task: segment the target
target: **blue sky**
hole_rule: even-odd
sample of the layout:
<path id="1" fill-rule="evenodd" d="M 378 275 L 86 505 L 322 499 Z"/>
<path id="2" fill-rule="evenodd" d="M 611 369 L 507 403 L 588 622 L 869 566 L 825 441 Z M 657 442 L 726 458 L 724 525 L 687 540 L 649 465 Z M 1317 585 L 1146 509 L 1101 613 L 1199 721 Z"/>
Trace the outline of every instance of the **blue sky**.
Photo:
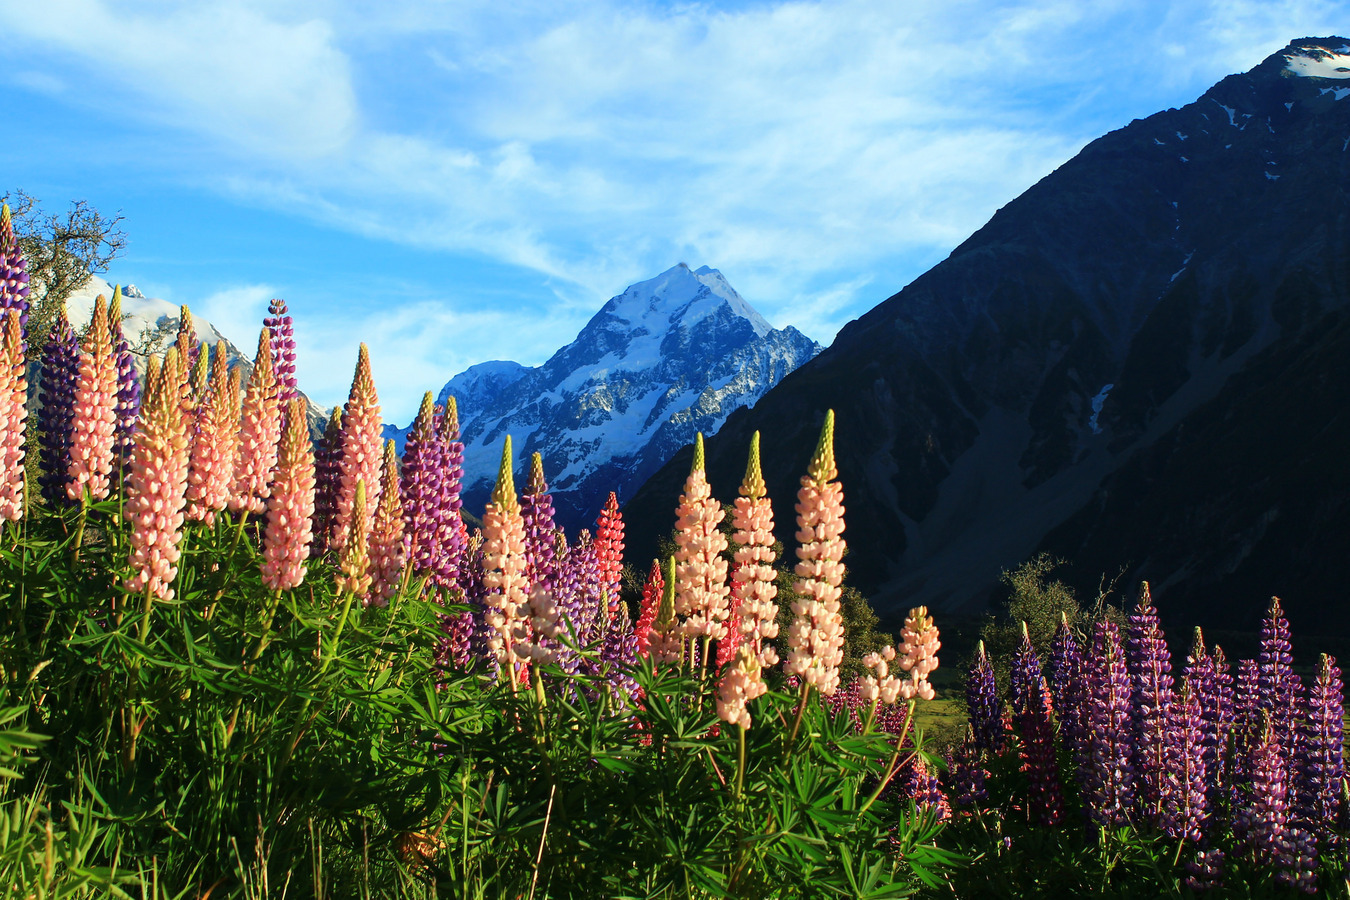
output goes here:
<path id="1" fill-rule="evenodd" d="M 1225 74 L 1248 69 L 1295 37 L 1350 33 L 1350 15 L 1338 0 L 1221 0 L 1167 3 L 1130 0 L 668 3 L 321 0 L 314 2 L 0 0 L 0 56 L 9 134 L 0 149 L 0 190 L 24 188 L 55 210 L 78 198 L 123 215 L 131 245 L 106 276 L 192 309 L 250 348 L 269 298 L 283 296 L 296 316 L 301 387 L 324 406 L 344 399 L 360 340 L 368 343 L 386 419 L 406 424 L 422 396 L 470 364 L 498 357 L 537 365 L 573 336 L 608 297 L 679 262 L 713 266 L 777 327 L 791 323 L 821 342 L 934 264 L 1004 205 L 1100 134 L 1195 97 Z"/>

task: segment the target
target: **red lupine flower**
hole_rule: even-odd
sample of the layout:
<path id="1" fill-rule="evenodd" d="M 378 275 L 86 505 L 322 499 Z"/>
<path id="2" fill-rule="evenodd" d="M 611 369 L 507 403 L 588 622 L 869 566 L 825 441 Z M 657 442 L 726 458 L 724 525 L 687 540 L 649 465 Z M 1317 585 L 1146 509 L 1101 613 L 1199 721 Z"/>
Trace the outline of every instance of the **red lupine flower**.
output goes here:
<path id="1" fill-rule="evenodd" d="M 611 491 L 597 521 L 595 540 L 597 562 L 601 585 L 607 597 L 606 620 L 613 618 L 621 601 L 620 590 L 624 544 L 624 522 L 618 506 L 616 493 Z"/>
<path id="2" fill-rule="evenodd" d="M 651 627 L 655 620 L 664 590 L 664 583 L 659 562 L 654 559 L 643 592 L 643 597 L 638 620 L 634 628 L 636 640 L 637 655 L 644 658 L 648 656 L 651 643 Z"/>

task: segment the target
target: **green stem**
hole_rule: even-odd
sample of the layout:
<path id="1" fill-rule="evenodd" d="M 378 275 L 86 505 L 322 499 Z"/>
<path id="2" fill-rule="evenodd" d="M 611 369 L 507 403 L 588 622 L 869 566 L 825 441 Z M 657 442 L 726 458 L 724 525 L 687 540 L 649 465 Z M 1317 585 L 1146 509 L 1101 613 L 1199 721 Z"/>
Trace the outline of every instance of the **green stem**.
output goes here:
<path id="1" fill-rule="evenodd" d="M 74 566 L 78 564 L 87 518 L 90 499 L 89 493 L 87 489 L 82 492 L 81 505 L 77 521 L 76 532 L 72 550 L 71 565 Z"/>
<path id="2" fill-rule="evenodd" d="M 738 727 L 738 763 L 734 794 L 736 802 L 739 806 L 743 795 L 743 785 L 746 766 L 746 745 L 747 741 L 746 734 L 747 729 L 743 725 Z"/>
<path id="3" fill-rule="evenodd" d="M 907 707 L 907 712 L 900 733 L 897 737 L 895 750 L 888 764 L 887 774 L 860 809 L 858 814 L 862 815 L 874 804 L 889 783 L 897 773 L 899 768 L 897 764 L 903 749 L 904 740 L 911 722 L 915 708 L 915 700 L 910 700 Z M 911 759 L 918 753 L 917 746 L 910 754 Z"/>
<path id="4" fill-rule="evenodd" d="M 787 761 L 799 730 L 807 703 L 811 686 L 809 682 L 803 681 L 801 687 L 801 695 L 794 716 L 793 724 L 785 741 L 783 760 Z"/>
<path id="5" fill-rule="evenodd" d="M 338 624 L 330 644 L 324 651 L 317 674 L 319 678 L 323 676 L 335 656 L 340 637 L 345 629 L 354 596 L 353 591 L 347 590 L 344 594 L 344 600 Z M 306 719 L 305 714 L 308 710 L 312 701 L 306 698 L 297 716 L 296 724 L 288 741 L 288 745 L 281 762 L 281 769 L 285 768 L 297 747 L 303 731 L 312 719 Z"/>

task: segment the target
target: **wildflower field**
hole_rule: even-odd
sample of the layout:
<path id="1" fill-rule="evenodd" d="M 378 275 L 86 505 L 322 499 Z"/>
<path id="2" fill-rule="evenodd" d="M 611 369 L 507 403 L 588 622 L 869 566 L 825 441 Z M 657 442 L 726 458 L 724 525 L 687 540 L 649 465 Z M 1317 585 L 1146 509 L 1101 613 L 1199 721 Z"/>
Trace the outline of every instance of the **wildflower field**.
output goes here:
<path id="1" fill-rule="evenodd" d="M 1273 601 L 1256 658 L 1232 666 L 1201 638 L 1176 672 L 1146 586 L 1127 622 L 1063 623 L 1045 648 L 1024 637 L 1002 693 L 982 645 L 964 678 L 966 737 L 937 753 L 916 725 L 934 697 L 940 630 L 926 608 L 910 610 L 897 644 L 862 656 L 858 675 L 843 672 L 844 497 L 835 466 L 831 413 L 798 490 L 793 560 L 777 545 L 755 437 L 731 512 L 710 494 L 699 441 L 683 494 L 673 500 L 676 552 L 653 566 L 632 610 L 621 593 L 624 523 L 613 494 L 591 533 L 567 537 L 555 525 L 540 456 L 518 493 L 510 437 L 481 528 L 469 529 L 459 501 L 462 454 L 456 409 L 425 398 L 400 459 L 381 438 L 378 399 L 363 346 L 348 400 L 315 446 L 297 388 L 291 320 L 278 300 L 268 313 L 247 380 L 220 347 L 197 345 L 186 309 L 175 345 L 140 368 L 121 332 L 120 295 L 98 301 L 81 340 L 63 314 L 39 342 L 26 335 L 27 279 L 6 215 L 0 226 L 0 602 L 0 897 L 534 897 L 1277 896 L 1345 892 L 1342 674 L 1326 656 L 1306 685 L 1293 668 L 1288 624 Z"/>

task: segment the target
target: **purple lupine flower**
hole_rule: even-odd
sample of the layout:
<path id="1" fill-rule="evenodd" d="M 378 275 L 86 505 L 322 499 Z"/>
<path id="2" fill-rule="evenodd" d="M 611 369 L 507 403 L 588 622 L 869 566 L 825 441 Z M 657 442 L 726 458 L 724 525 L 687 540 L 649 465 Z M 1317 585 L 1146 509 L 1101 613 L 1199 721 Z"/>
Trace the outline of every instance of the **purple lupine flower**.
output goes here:
<path id="1" fill-rule="evenodd" d="M 20 316 L 20 329 L 26 330 L 29 308 L 29 277 L 26 261 L 14 232 L 9 207 L 6 203 L 0 211 L 0 320 L 9 309 L 16 309 Z"/>
<path id="2" fill-rule="evenodd" d="M 1199 700 L 1189 681 L 1184 679 L 1179 694 L 1171 705 L 1166 735 L 1164 775 L 1162 783 L 1160 822 L 1163 833 L 1172 838 L 1200 844 L 1208 811 L 1205 773 L 1203 721 Z"/>
<path id="3" fill-rule="evenodd" d="M 1090 677 L 1090 696 L 1087 764 L 1081 778 L 1091 820 L 1104 827 L 1115 827 L 1128 824 L 1134 797 L 1134 775 L 1132 765 L 1132 730 L 1130 714 L 1130 681 L 1116 623 L 1102 620 L 1095 626 L 1091 657 L 1085 660 L 1085 669 Z"/>
<path id="4" fill-rule="evenodd" d="M 1198 849 L 1193 857 L 1185 863 L 1186 874 L 1183 882 L 1190 890 L 1200 893 L 1222 888 L 1224 884 L 1223 878 L 1225 855 L 1221 849 Z"/>
<path id="5" fill-rule="evenodd" d="M 1318 865 L 1317 842 L 1312 832 L 1305 828 L 1291 825 L 1287 830 L 1279 855 L 1281 868 L 1275 874 L 1275 883 L 1295 888 L 1308 895 L 1316 895 L 1318 891 L 1318 882 L 1317 873 Z"/>
<path id="6" fill-rule="evenodd" d="M 554 522 L 554 509 L 544 476 L 541 454 L 535 452 L 532 457 L 530 473 L 525 491 L 521 497 L 522 515 L 525 526 L 525 538 L 527 565 L 526 572 L 531 584 L 551 591 L 555 590 L 557 578 L 556 539 L 558 530 Z"/>
<path id="7" fill-rule="evenodd" d="M 288 314 L 286 303 L 280 299 L 272 299 L 269 305 L 268 316 L 264 318 L 263 323 L 270 333 L 270 346 L 273 364 L 273 372 L 278 384 L 282 403 L 286 404 L 298 395 L 298 387 L 295 362 L 296 354 L 292 317 Z"/>
<path id="8" fill-rule="evenodd" d="M 436 428 L 437 416 L 431 393 L 427 391 L 405 442 L 402 471 L 402 488 L 406 535 L 410 542 L 410 563 L 414 572 L 427 575 L 434 585 L 448 587 L 455 582 L 455 574 L 448 565 L 448 548 L 451 541 L 450 533 L 458 528 L 458 518 L 447 509 L 445 459 L 444 445 Z"/>
<path id="9" fill-rule="evenodd" d="M 1233 834 L 1241 841 L 1245 841 L 1250 827 L 1251 783 L 1255 751 L 1262 738 L 1263 721 L 1260 706 L 1259 671 L 1257 661 L 1253 659 L 1239 660 L 1234 689 L 1232 740 L 1230 759 L 1230 773 L 1227 788 Z"/>
<path id="10" fill-rule="evenodd" d="M 1207 800 L 1210 809 L 1218 808 L 1228 783 L 1228 743 L 1233 721 L 1233 679 L 1223 649 L 1216 644 L 1210 653 L 1204 653 L 1203 635 L 1197 627 L 1196 634 L 1199 649 L 1193 665 L 1187 671 L 1200 708 Z"/>
<path id="11" fill-rule="evenodd" d="M 559 606 L 569 618 L 579 645 L 584 647 L 594 642 L 598 637 L 607 615 L 595 545 L 588 530 L 583 529 L 579 534 L 576 543 L 569 548 L 558 569 L 558 594 Z"/>
<path id="12" fill-rule="evenodd" d="M 313 555 L 317 557 L 328 549 L 334 521 L 337 514 L 337 501 L 341 483 L 341 461 L 343 442 L 342 409 L 339 405 L 334 407 L 326 426 L 325 432 L 315 455 L 316 485 L 313 525 L 314 543 Z"/>
<path id="13" fill-rule="evenodd" d="M 43 350 L 40 381 L 40 408 L 38 428 L 41 439 L 39 451 L 39 484 L 42 497 L 53 505 L 65 505 L 71 502 L 67 495 L 68 472 L 75 405 L 75 391 L 79 362 L 79 344 L 63 308 L 58 310 L 57 317 Z"/>
<path id="14" fill-rule="evenodd" d="M 637 643 L 626 604 L 620 604 L 617 613 L 607 624 L 598 656 L 599 672 L 607 677 L 611 694 L 626 706 L 638 689 L 637 682 L 627 670 L 634 664 L 637 656 Z"/>
<path id="15" fill-rule="evenodd" d="M 1057 770 L 1050 691 L 1042 674 L 1040 660 L 1030 641 L 1028 630 L 1023 623 L 1023 641 L 1014 655 L 1010 672 L 1010 681 L 1013 687 L 1013 711 L 1022 736 L 1021 751 L 1030 789 L 1030 805 L 1043 825 L 1057 825 L 1064 817 L 1064 800 Z"/>
<path id="16" fill-rule="evenodd" d="M 981 640 L 966 681 L 966 694 L 969 720 L 972 731 L 972 745 L 977 750 L 1002 751 L 1004 739 L 1003 710 L 996 683 L 994 670 Z"/>
<path id="17" fill-rule="evenodd" d="M 1283 614 L 1278 596 L 1272 598 L 1267 614 L 1262 624 L 1260 650 L 1258 661 L 1258 703 L 1260 708 L 1270 713 L 1275 739 L 1287 757 L 1295 738 L 1294 725 L 1298 707 L 1299 689 L 1293 673 L 1289 625 Z"/>
<path id="18" fill-rule="evenodd" d="M 1258 866 L 1269 870 L 1290 871 L 1293 862 L 1288 849 L 1288 773 L 1283 754 L 1269 714 L 1264 712 L 1260 734 L 1251 752 L 1251 790 L 1247 800 L 1245 819 L 1247 823 L 1246 841 Z"/>
<path id="19" fill-rule="evenodd" d="M 1324 654 L 1320 658 L 1317 677 L 1307 692 L 1295 761 L 1295 822 L 1314 836 L 1318 843 L 1333 847 L 1339 842 L 1333 826 L 1340 821 L 1343 809 L 1341 783 L 1344 774 L 1343 743 L 1344 706 L 1342 676 L 1334 658 Z"/>
<path id="20" fill-rule="evenodd" d="M 442 638 L 437 648 L 438 664 L 445 668 L 465 669 L 473 659 L 472 642 L 474 627 L 474 620 L 472 612 L 468 610 L 460 610 L 440 616 Z"/>
<path id="21" fill-rule="evenodd" d="M 1051 642 L 1048 661 L 1048 679 L 1063 742 L 1076 761 L 1081 762 L 1086 734 L 1086 716 L 1087 708 L 1082 654 L 1077 640 L 1063 615 Z"/>
<path id="22" fill-rule="evenodd" d="M 988 798 L 987 779 L 989 774 L 982 764 L 981 755 L 982 751 L 976 747 L 973 729 L 968 726 L 966 737 L 958 747 L 950 753 L 948 760 L 948 774 L 950 787 L 948 793 L 953 803 L 962 808 L 979 808 Z"/>
<path id="23" fill-rule="evenodd" d="M 120 322 L 115 328 L 118 333 L 115 341 L 114 362 L 117 378 L 117 392 L 114 409 L 116 419 L 115 423 L 114 452 L 115 466 L 124 471 L 129 466 L 134 438 L 138 426 L 142 399 L 142 390 L 137 375 L 134 359 L 126 339 L 120 333 Z"/>
<path id="24" fill-rule="evenodd" d="M 1170 652 L 1165 641 L 1156 610 L 1152 603 L 1148 583 L 1144 581 L 1134 612 L 1130 615 L 1128 628 L 1127 663 L 1131 678 L 1132 723 L 1135 745 L 1135 787 L 1136 801 L 1146 820 L 1157 823 L 1161 817 L 1166 771 L 1167 741 L 1166 735 L 1173 683 Z"/>
<path id="25" fill-rule="evenodd" d="M 937 811 L 939 820 L 950 819 L 951 811 L 947 798 L 943 792 L 938 777 L 928 769 L 927 765 L 922 757 L 915 755 L 909 764 L 902 771 L 897 781 L 900 795 L 913 801 L 920 810 L 932 809 Z"/>

